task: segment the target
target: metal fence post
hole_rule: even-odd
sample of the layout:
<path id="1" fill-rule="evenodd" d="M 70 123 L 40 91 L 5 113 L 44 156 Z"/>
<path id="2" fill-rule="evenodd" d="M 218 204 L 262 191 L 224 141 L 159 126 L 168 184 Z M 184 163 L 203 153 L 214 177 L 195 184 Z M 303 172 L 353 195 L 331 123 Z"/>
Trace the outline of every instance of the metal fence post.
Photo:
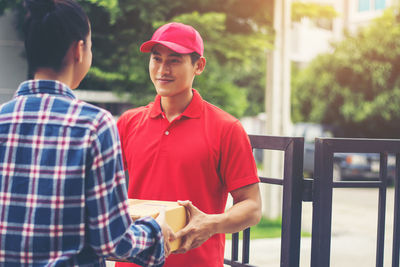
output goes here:
<path id="1" fill-rule="evenodd" d="M 398 267 L 400 266 L 399 262 L 400 248 L 400 179 L 400 153 L 396 154 L 396 167 L 394 183 L 395 192 L 394 199 L 394 210 L 393 237 L 392 260 L 392 267 Z"/>
<path id="2" fill-rule="evenodd" d="M 300 251 L 301 225 L 302 199 L 303 187 L 303 154 L 304 144 L 303 140 L 291 141 L 285 152 L 285 162 L 283 188 L 284 188 L 283 197 L 282 217 L 281 256 L 281 267 L 299 267 Z"/>
<path id="3" fill-rule="evenodd" d="M 332 199 L 333 177 L 333 154 L 330 150 L 328 144 L 320 139 L 316 138 L 315 143 L 315 159 L 314 182 L 313 209 L 311 260 L 311 267 L 329 267 L 330 261 L 331 226 L 332 210 Z"/>

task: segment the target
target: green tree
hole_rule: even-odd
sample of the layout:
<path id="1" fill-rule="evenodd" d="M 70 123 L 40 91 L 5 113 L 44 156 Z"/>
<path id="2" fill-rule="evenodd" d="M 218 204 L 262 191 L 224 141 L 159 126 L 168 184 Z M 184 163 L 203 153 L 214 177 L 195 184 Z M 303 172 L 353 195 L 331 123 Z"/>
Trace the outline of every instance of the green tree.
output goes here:
<path id="1" fill-rule="evenodd" d="M 153 99 L 155 92 L 148 75 L 148 55 L 139 52 L 139 47 L 142 42 L 149 39 L 156 28 L 165 22 L 176 20 L 193 24 L 205 38 L 205 55 L 208 60 L 206 70 L 196 81 L 195 86 L 201 91 L 204 98 L 226 110 L 236 116 L 240 116 L 246 113 L 254 113 L 262 110 L 264 101 L 254 97 L 263 95 L 264 87 L 261 83 L 265 74 L 265 50 L 271 47 L 271 42 L 273 34 L 271 28 L 272 1 L 252 0 L 137 0 L 78 0 L 84 7 L 91 19 L 94 57 L 93 66 L 86 79 L 81 83 L 81 88 L 101 90 L 111 90 L 119 92 L 129 92 L 134 106 L 145 104 Z M 7 8 L 21 9 L 22 0 L 0 0 L 0 12 Z M 259 103 L 248 103 L 257 99 Z"/>
<path id="2" fill-rule="evenodd" d="M 338 14 L 334 8 L 330 5 L 323 5 L 315 3 L 309 2 L 310 3 L 300 2 L 297 1 L 292 3 L 291 16 L 292 21 L 299 21 L 303 18 L 308 18 L 316 20 L 321 19 L 331 20 L 335 18 Z"/>
<path id="3" fill-rule="evenodd" d="M 205 72 L 195 80 L 195 88 L 199 89 L 204 98 L 236 116 L 249 115 L 255 115 L 264 110 L 264 101 L 266 62 L 265 52 L 269 49 L 273 49 L 272 44 L 273 39 L 272 20 L 273 1 L 257 0 L 102 0 L 77 0 L 85 9 L 91 19 L 94 57 L 92 68 L 80 87 L 85 89 L 106 90 L 111 90 L 122 93 L 128 92 L 133 106 L 144 105 L 153 99 L 155 92 L 148 75 L 148 55 L 139 52 L 139 47 L 142 42 L 149 39 L 156 28 L 164 23 L 175 20 L 190 24 L 196 27 L 204 38 L 207 63 Z M 295 2 L 293 6 L 296 11 L 292 14 L 295 18 L 308 17 L 317 18 L 331 16 L 331 9 L 314 4 L 308 8 Z M 23 22 L 22 0 L 0 0 L 0 14 L 7 8 L 19 10 L 20 22 Z"/>
<path id="4" fill-rule="evenodd" d="M 336 125 L 343 129 L 344 136 L 362 137 L 398 138 L 400 134 L 400 110 L 398 106 L 400 99 L 400 19 L 398 10 L 390 9 L 385 12 L 383 16 L 377 19 L 367 27 L 362 29 L 356 35 L 348 35 L 344 41 L 334 44 L 334 53 L 321 55 L 311 62 L 308 67 L 294 75 L 292 101 L 292 117 L 294 121 L 309 121 Z"/>
<path id="5" fill-rule="evenodd" d="M 216 103 L 232 114 L 239 116 L 243 115 L 247 107 L 248 114 L 252 115 L 263 111 L 263 97 L 261 100 L 261 105 L 256 105 L 257 101 L 249 101 L 250 97 L 254 97 L 257 91 L 263 96 L 265 88 L 262 82 L 265 75 L 265 52 L 266 48 L 272 49 L 271 42 L 271 36 L 258 33 L 247 34 L 237 33 L 233 34 L 228 32 L 226 25 L 227 15 L 223 13 L 216 13 L 212 12 L 201 14 L 194 12 L 193 13 L 181 15 L 174 18 L 172 20 L 192 25 L 202 33 L 205 45 L 205 54 L 207 59 L 207 65 L 204 73 L 196 78 L 194 87 L 199 89 L 203 96 L 212 103 Z M 270 44 L 267 48 L 266 44 Z"/>
<path id="6" fill-rule="evenodd" d="M 94 66 L 87 80 L 81 85 L 90 88 L 94 88 L 108 90 L 112 88 L 117 91 L 131 93 L 133 105 L 142 105 L 152 100 L 154 96 L 154 89 L 148 77 L 148 55 L 139 52 L 139 47 L 142 42 L 149 39 L 156 28 L 169 21 L 178 21 L 192 25 L 202 34 L 205 44 L 205 55 L 207 59 L 207 64 L 205 72 L 195 80 L 195 88 L 199 89 L 204 98 L 234 115 L 239 117 L 245 113 L 250 114 L 253 106 L 258 107 L 257 113 L 263 108 L 264 99 L 249 106 L 254 91 L 261 92 L 263 96 L 264 86 L 260 86 L 255 82 L 243 85 L 243 79 L 238 79 L 257 76 L 255 80 L 260 81 L 265 74 L 265 49 L 271 48 L 272 32 L 270 28 L 269 12 L 270 8 L 264 1 L 211 1 L 207 0 L 199 1 L 162 1 L 158 0 L 124 1 L 120 0 L 120 7 L 121 13 L 114 23 L 104 24 L 104 14 L 99 17 L 100 9 L 88 15 L 92 18 L 94 43 L 102 46 L 96 46 Z M 253 67 L 255 61 L 258 68 Z"/>

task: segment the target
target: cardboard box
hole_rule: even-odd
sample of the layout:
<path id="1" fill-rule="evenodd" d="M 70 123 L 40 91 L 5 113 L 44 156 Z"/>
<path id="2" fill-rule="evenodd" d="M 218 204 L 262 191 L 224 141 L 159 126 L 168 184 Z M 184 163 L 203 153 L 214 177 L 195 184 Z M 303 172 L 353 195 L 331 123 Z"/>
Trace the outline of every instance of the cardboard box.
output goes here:
<path id="1" fill-rule="evenodd" d="M 150 216 L 156 218 L 161 210 L 165 209 L 165 217 L 166 221 L 171 228 L 175 233 L 184 227 L 187 223 L 186 218 L 186 211 L 185 207 L 181 206 L 176 202 L 167 201 L 145 200 L 133 199 L 129 199 L 129 212 L 133 220 L 136 220 L 143 217 Z M 181 243 L 181 239 L 177 239 L 170 243 L 171 251 L 174 251 L 178 249 Z"/>
<path id="2" fill-rule="evenodd" d="M 134 221 L 141 218 L 149 216 L 156 218 L 159 214 L 161 209 L 165 209 L 165 219 L 168 224 L 175 233 L 181 229 L 187 224 L 186 211 L 185 207 L 181 206 L 176 202 L 167 201 L 145 200 L 133 199 L 129 199 L 129 212 L 131 216 Z M 178 249 L 181 243 L 181 239 L 177 239 L 170 243 L 171 251 L 174 251 Z M 111 258 L 107 258 L 108 261 L 115 261 L 126 262 L 126 260 L 120 259 Z"/>

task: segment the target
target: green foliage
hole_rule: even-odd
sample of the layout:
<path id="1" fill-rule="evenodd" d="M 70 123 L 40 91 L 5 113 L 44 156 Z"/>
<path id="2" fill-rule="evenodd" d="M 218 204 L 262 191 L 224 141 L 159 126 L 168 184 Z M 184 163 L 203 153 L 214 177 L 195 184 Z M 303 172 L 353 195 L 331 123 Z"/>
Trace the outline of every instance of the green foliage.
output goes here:
<path id="1" fill-rule="evenodd" d="M 99 90 L 113 90 L 119 92 L 129 92 L 134 106 L 144 105 L 154 98 L 155 91 L 148 75 L 148 55 L 139 52 L 140 43 L 149 39 L 156 28 L 169 21 L 178 21 L 192 25 L 202 34 L 205 44 L 205 55 L 207 59 L 206 71 L 200 76 L 196 77 L 194 87 L 198 89 L 204 98 L 209 101 L 236 116 L 240 116 L 247 112 L 255 114 L 263 109 L 264 102 L 263 98 L 264 88 L 263 81 L 265 74 L 265 49 L 270 48 L 273 34 L 270 28 L 270 18 L 271 4 L 264 1 L 249 1 L 239 0 L 233 1 L 189 0 L 185 1 L 167 0 L 139 0 L 135 1 L 119 0 L 117 15 L 113 17 L 110 8 L 106 9 L 100 0 L 96 5 L 90 4 L 88 0 L 81 0 L 91 19 L 94 57 L 93 66 L 81 87 Z M 258 101 L 250 105 L 249 101 Z"/>
<path id="2" fill-rule="evenodd" d="M 262 110 L 264 103 L 263 99 L 264 87 L 262 83 L 265 75 L 265 59 L 264 54 L 266 49 L 271 49 L 273 34 L 271 29 L 272 1 L 254 0 L 147 0 L 76 0 L 84 7 L 91 21 L 93 45 L 93 62 L 91 70 L 80 86 L 82 88 L 100 90 L 112 90 L 120 93 L 127 92 L 131 95 L 132 104 L 136 106 L 143 105 L 154 99 L 155 91 L 148 75 L 148 55 L 139 52 L 139 47 L 141 43 L 149 39 L 156 28 L 162 24 L 174 20 L 190 24 L 197 28 L 204 38 L 206 50 L 207 66 L 205 72 L 195 80 L 195 88 L 199 89 L 204 98 L 236 116 L 240 116 L 246 113 L 256 113 Z M 18 9 L 23 16 L 22 0 L 0 0 L 0 13 L 9 8 Z"/>
<path id="3" fill-rule="evenodd" d="M 400 110 L 397 104 L 400 98 L 400 20 L 396 10 L 387 10 L 382 17 L 378 18 L 369 26 L 363 29 L 356 35 L 350 35 L 342 42 L 335 44 L 335 51 L 331 54 L 325 54 L 318 57 L 305 69 L 294 75 L 292 100 L 294 121 L 311 121 L 332 124 L 342 127 L 346 136 L 365 137 L 398 138 L 400 131 Z"/>
<path id="4" fill-rule="evenodd" d="M 291 11 L 292 9 L 291 17 L 292 21 L 297 22 L 295 21 L 300 21 L 301 19 L 306 17 L 312 19 L 332 19 L 338 16 L 338 14 L 336 10 L 330 5 L 323 5 L 315 3 L 295 2 L 294 3 L 293 1 Z"/>
<path id="5" fill-rule="evenodd" d="M 22 8 L 22 4 L 23 0 L 1 0 L 0 3 L 0 15 L 2 15 L 3 14 L 5 10 L 10 9 Z"/>
<path id="6" fill-rule="evenodd" d="M 110 14 L 110 22 L 113 23 L 114 23 L 118 14 L 120 10 L 119 9 L 118 0 L 86 0 L 90 3 L 106 9 Z"/>
<path id="7" fill-rule="evenodd" d="M 264 103 L 263 97 L 264 89 L 263 81 L 265 74 L 265 50 L 272 48 L 272 34 L 268 23 L 268 13 L 258 11 L 253 14 L 263 14 L 264 20 L 259 17 L 243 19 L 246 15 L 250 17 L 250 12 L 246 13 L 236 7 L 228 13 L 226 5 L 215 3 L 209 6 L 208 1 L 166 1 L 169 3 L 153 0 L 141 1 L 120 1 L 120 14 L 114 23 L 107 23 L 107 13 L 102 9 L 92 7 L 89 11 L 89 15 L 92 20 L 93 29 L 94 55 L 93 68 L 82 85 L 86 88 L 93 88 L 104 90 L 127 91 L 133 95 L 133 106 L 143 105 L 154 97 L 155 92 L 148 76 L 148 55 L 139 52 L 139 47 L 142 42 L 149 39 L 156 28 L 169 21 L 177 21 L 192 25 L 200 32 L 204 40 L 207 65 L 204 73 L 196 78 L 194 87 L 198 89 L 204 98 L 237 117 L 250 113 L 255 114 L 262 111 Z M 265 5 L 264 1 L 252 1 L 250 7 L 261 5 Z M 244 5 L 244 1 L 231 1 L 230 5 L 237 3 Z"/>
<path id="8" fill-rule="evenodd" d="M 261 83 L 265 74 L 265 59 L 264 54 L 266 49 L 272 49 L 271 42 L 271 36 L 255 32 L 251 34 L 233 33 L 228 32 L 226 26 L 227 14 L 211 12 L 204 14 L 194 12 L 190 14 L 186 14 L 173 18 L 172 20 L 192 25 L 200 32 L 204 40 L 205 46 L 205 56 L 207 59 L 207 65 L 204 73 L 196 78 L 194 86 L 199 89 L 205 99 L 238 117 L 248 113 L 256 114 L 262 111 L 254 107 L 263 107 L 263 97 L 257 106 L 256 101 L 248 101 L 252 92 L 260 92 L 262 96 L 264 92 L 264 87 Z M 253 104 L 249 106 L 249 102 Z"/>
<path id="9" fill-rule="evenodd" d="M 272 23 L 273 1 L 256 0 L 103 0 L 76 0 L 84 7 L 91 21 L 93 46 L 93 61 L 92 68 L 80 87 L 85 89 L 106 90 L 112 90 L 121 93 L 128 92 L 131 96 L 133 106 L 143 105 L 154 99 L 155 91 L 148 75 L 148 55 L 139 52 L 140 44 L 149 39 L 156 28 L 164 23 L 175 20 L 193 25 L 200 32 L 204 39 L 207 64 L 204 73 L 195 79 L 194 87 L 198 89 L 204 98 L 234 115 L 238 117 L 245 115 L 255 115 L 264 110 L 264 101 L 266 62 L 265 51 L 272 48 L 273 36 Z M 22 0 L 0 0 L 0 15 L 6 8 L 19 9 L 20 21 L 23 19 Z M 302 8 L 295 16 L 309 16 L 308 9 Z M 317 13 L 323 10 L 318 8 Z"/>

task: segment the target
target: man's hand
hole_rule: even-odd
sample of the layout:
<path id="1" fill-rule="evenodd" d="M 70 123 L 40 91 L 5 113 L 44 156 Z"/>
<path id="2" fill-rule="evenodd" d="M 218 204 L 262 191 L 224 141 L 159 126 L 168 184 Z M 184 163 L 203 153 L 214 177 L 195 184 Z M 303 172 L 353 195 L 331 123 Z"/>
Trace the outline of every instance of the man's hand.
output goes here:
<path id="1" fill-rule="evenodd" d="M 160 210 L 160 212 L 156 219 L 156 222 L 160 225 L 164 238 L 164 245 L 165 257 L 167 257 L 171 254 L 170 247 L 170 242 L 174 241 L 176 239 L 175 234 L 168 224 L 166 223 L 165 216 L 165 210 Z"/>
<path id="2" fill-rule="evenodd" d="M 217 215 L 209 215 L 202 212 L 189 201 L 178 201 L 179 204 L 185 207 L 188 215 L 188 224 L 182 229 L 176 233 L 176 238 L 182 238 L 182 243 L 179 249 L 172 253 L 185 253 L 192 249 L 200 246 L 214 234 L 216 233 L 213 226 L 214 222 L 214 217 Z"/>
<path id="3" fill-rule="evenodd" d="M 184 253 L 201 245 L 213 235 L 219 233 L 235 233 L 258 223 L 261 217 L 261 199 L 258 182 L 250 185 L 239 188 L 231 192 L 235 204 L 225 212 L 220 214 L 207 214 L 201 211 L 189 201 L 178 201 L 178 203 L 186 208 L 188 216 L 188 224 L 182 229 L 176 233 L 176 238 L 182 238 L 182 245 L 175 253 Z"/>

